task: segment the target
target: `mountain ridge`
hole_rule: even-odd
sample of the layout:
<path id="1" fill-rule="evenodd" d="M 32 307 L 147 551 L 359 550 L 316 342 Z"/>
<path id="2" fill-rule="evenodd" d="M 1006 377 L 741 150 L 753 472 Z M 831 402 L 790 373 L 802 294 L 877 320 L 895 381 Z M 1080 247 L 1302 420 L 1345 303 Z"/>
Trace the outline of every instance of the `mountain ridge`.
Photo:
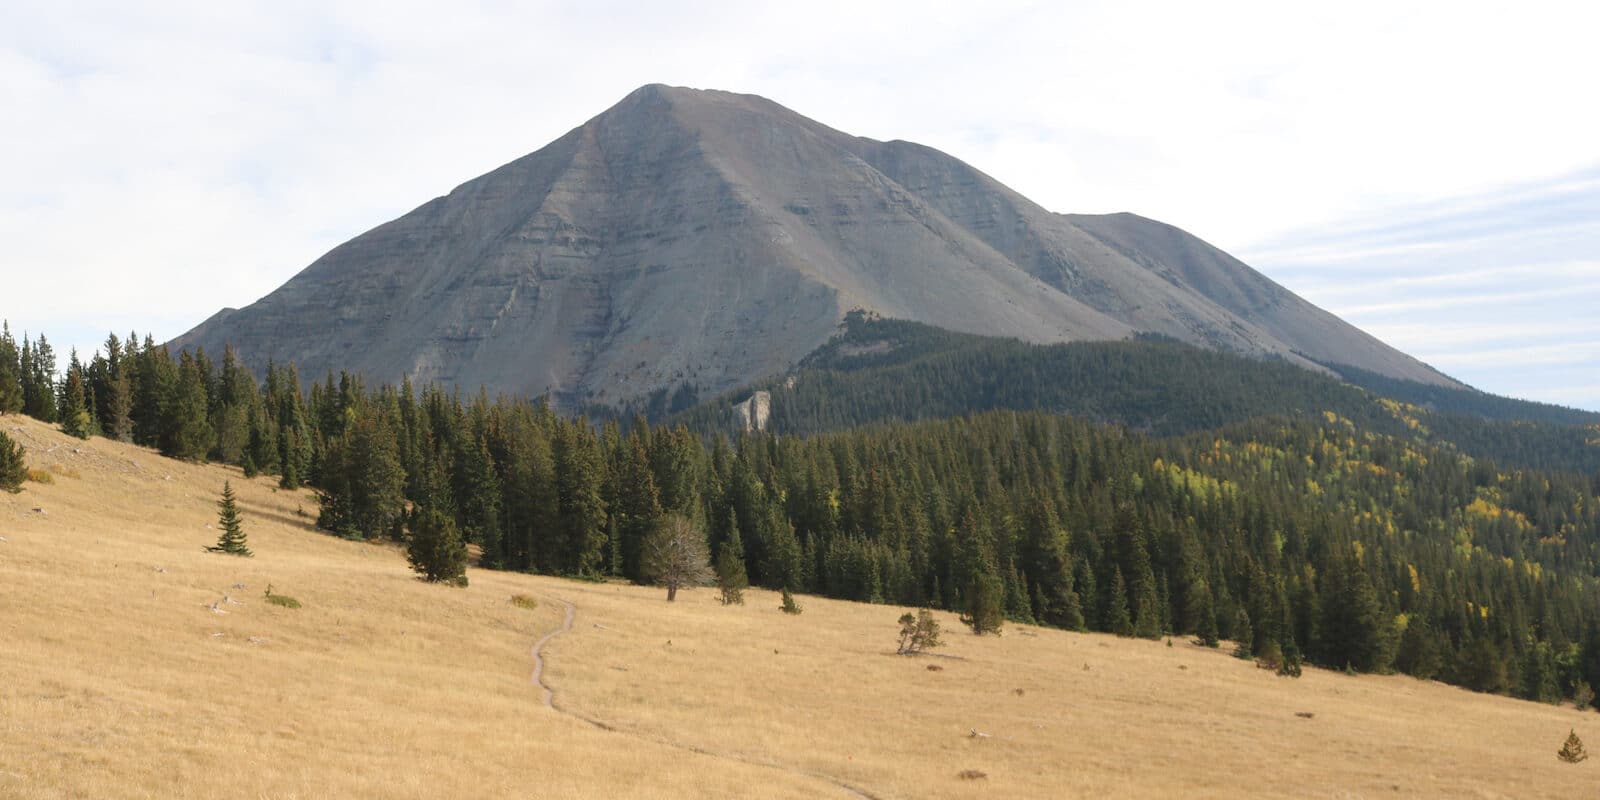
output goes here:
<path id="1" fill-rule="evenodd" d="M 334 248 L 266 297 L 239 310 L 223 310 L 172 342 L 173 348 L 234 346 L 243 362 L 259 371 L 268 360 L 297 363 L 307 376 L 347 368 L 377 380 L 412 379 L 524 395 L 551 394 L 560 405 L 619 402 L 683 383 L 716 393 L 783 370 L 826 341 L 847 312 L 857 308 L 965 332 L 1045 342 L 1122 339 L 1150 331 L 1218 349 L 1286 359 L 1315 371 L 1331 360 L 1399 378 L 1455 387 L 1455 382 L 1300 299 L 1230 256 L 1175 228 L 1131 215 L 1066 215 L 1049 212 L 971 165 L 923 145 L 850 136 L 759 96 L 651 84 L 533 153 L 511 161 Z"/>

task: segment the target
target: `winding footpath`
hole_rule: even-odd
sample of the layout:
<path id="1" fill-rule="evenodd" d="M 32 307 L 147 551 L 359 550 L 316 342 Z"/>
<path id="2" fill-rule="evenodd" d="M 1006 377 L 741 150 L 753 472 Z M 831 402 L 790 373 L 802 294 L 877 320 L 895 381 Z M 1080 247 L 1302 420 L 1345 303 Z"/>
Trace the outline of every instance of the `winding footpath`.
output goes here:
<path id="1" fill-rule="evenodd" d="M 575 606 L 568 601 L 546 595 L 548 599 L 561 603 L 564 607 L 564 619 L 561 626 L 544 635 L 531 647 L 534 664 L 531 681 L 541 689 L 543 704 L 552 711 L 572 717 L 598 729 L 693 753 L 781 771 L 825 782 L 834 786 L 850 796 L 862 800 L 882 800 L 866 791 L 826 775 L 741 756 L 721 753 L 656 737 L 618 730 L 610 724 L 558 706 L 554 703 L 554 690 L 545 679 L 543 650 L 552 639 L 571 630 L 575 616 Z"/>

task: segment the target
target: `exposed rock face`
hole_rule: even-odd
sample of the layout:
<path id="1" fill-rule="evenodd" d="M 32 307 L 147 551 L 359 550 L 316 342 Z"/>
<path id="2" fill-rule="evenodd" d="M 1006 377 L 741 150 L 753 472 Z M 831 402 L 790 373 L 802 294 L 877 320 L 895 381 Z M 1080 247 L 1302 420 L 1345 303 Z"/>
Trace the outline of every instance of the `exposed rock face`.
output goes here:
<path id="1" fill-rule="evenodd" d="M 541 150 L 495 170 L 334 249 L 270 295 L 241 310 L 224 310 L 171 343 L 175 348 L 232 344 L 246 364 L 259 371 L 269 359 L 297 363 L 305 377 L 346 368 L 380 381 L 415 380 L 528 395 L 552 392 L 559 402 L 616 402 L 687 381 L 713 393 L 782 370 L 823 342 L 853 307 L 962 331 L 1044 342 L 1123 338 L 1137 331 L 1155 331 L 1202 345 L 1305 362 L 1297 353 L 1415 380 L 1446 384 L 1448 379 L 1295 296 L 1226 254 L 1172 227 L 1130 215 L 1066 216 L 1050 213 L 962 162 L 923 146 L 850 137 L 759 97 L 648 85 Z"/>
<path id="2" fill-rule="evenodd" d="M 771 397 L 770 392 L 762 390 L 754 392 L 749 398 L 732 406 L 732 412 L 736 423 L 746 432 L 767 430 L 767 426 L 770 415 L 771 403 Z"/>

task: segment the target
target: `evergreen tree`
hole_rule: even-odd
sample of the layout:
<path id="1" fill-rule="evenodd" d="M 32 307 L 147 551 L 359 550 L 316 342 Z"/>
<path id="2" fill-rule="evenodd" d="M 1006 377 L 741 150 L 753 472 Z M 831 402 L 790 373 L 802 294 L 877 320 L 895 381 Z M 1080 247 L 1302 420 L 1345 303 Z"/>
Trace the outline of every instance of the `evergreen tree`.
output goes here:
<path id="1" fill-rule="evenodd" d="M 1134 635 L 1134 626 L 1127 602 L 1127 587 L 1120 566 L 1114 568 L 1113 578 L 1107 599 L 1106 623 L 1109 631 L 1119 636 L 1130 637 Z"/>
<path id="2" fill-rule="evenodd" d="M 1569 763 L 1580 763 L 1588 758 L 1583 743 L 1574 730 L 1569 730 L 1569 735 L 1557 755 L 1560 760 Z"/>
<path id="3" fill-rule="evenodd" d="M 70 355 L 69 367 L 61 383 L 58 393 L 58 415 L 63 432 L 80 439 L 88 439 L 95 431 L 94 418 L 88 407 L 85 390 L 85 371 L 74 348 Z"/>
<path id="4" fill-rule="evenodd" d="M 452 519 L 436 508 L 420 508 L 410 525 L 410 537 L 407 548 L 407 558 L 413 570 L 428 582 L 441 582 L 459 586 L 467 586 L 465 571 L 468 557 L 466 544 Z"/>
<path id="5" fill-rule="evenodd" d="M 486 438 L 480 435 L 465 451 L 462 459 L 465 481 L 462 499 L 463 533 L 469 541 L 477 540 L 481 549 L 481 565 L 490 568 L 500 568 L 505 562 L 500 521 L 501 517 L 502 487 Z"/>
<path id="6" fill-rule="evenodd" d="M 253 555 L 247 544 L 247 538 L 242 527 L 234 493 L 230 482 L 225 481 L 224 489 L 218 504 L 219 511 L 218 526 L 221 532 L 216 545 L 210 550 L 247 557 Z"/>
<path id="7" fill-rule="evenodd" d="M 202 461 L 211 450 L 214 434 L 209 421 L 209 397 L 207 389 L 209 377 L 203 373 L 199 362 L 185 350 L 180 356 L 176 381 L 171 394 L 160 403 L 160 449 L 163 455 L 186 460 Z"/>
<path id="8" fill-rule="evenodd" d="M 1196 596 L 1197 604 L 1195 612 L 1196 627 L 1196 636 L 1198 643 L 1208 647 L 1215 648 L 1219 647 L 1220 637 L 1212 594 L 1208 587 L 1203 580 L 1196 583 L 1200 588 Z"/>
<path id="9" fill-rule="evenodd" d="M 1252 643 L 1255 637 L 1249 616 L 1244 607 L 1240 606 L 1237 610 L 1234 624 L 1231 634 L 1236 643 L 1232 654 L 1239 659 L 1250 659 L 1254 653 Z"/>
<path id="10" fill-rule="evenodd" d="M 396 532 L 404 510 L 405 476 L 401 469 L 396 438 L 392 428 L 375 409 L 364 412 L 352 407 L 347 433 L 329 445 L 324 457 L 323 480 L 318 493 L 321 510 L 318 526 L 351 538 L 372 538 Z"/>
<path id="11" fill-rule="evenodd" d="M 781 594 L 781 604 L 780 608 L 785 614 L 796 615 L 802 613 L 802 609 L 797 603 L 788 588 L 783 588 Z"/>
<path id="12" fill-rule="evenodd" d="M 20 493 L 22 484 L 27 479 L 27 470 L 24 456 L 26 451 L 24 447 L 17 443 L 4 431 L 0 431 L 0 489 L 12 493 Z"/>
<path id="13" fill-rule="evenodd" d="M 605 480 L 604 467 L 596 439 L 585 425 L 578 423 L 560 424 L 554 455 L 559 512 L 560 544 L 558 570 L 570 575 L 594 575 L 601 573 L 606 551 L 607 517 L 603 495 Z"/>
<path id="14" fill-rule="evenodd" d="M 719 548 L 715 566 L 716 577 L 720 593 L 719 600 L 724 605 L 736 604 L 743 605 L 743 593 L 749 584 L 744 561 L 744 550 L 737 525 L 734 525 Z"/>
<path id="15" fill-rule="evenodd" d="M 22 374 L 18 348 L 6 322 L 0 322 L 0 416 L 23 411 L 23 395 Z"/>
<path id="16" fill-rule="evenodd" d="M 23 413 L 47 423 L 54 423 L 57 419 L 57 413 L 54 376 L 56 371 L 55 355 L 45 336 L 41 332 L 36 343 L 31 345 L 25 335 L 20 361 L 24 405 Z"/>

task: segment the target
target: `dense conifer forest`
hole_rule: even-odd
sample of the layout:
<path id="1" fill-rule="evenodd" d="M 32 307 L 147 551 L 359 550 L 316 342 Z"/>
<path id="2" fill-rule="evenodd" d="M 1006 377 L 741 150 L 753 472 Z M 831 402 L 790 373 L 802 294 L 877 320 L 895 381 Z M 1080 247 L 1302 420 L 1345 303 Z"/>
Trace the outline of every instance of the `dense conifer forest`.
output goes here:
<path id="1" fill-rule="evenodd" d="M 217 364 L 205 352 L 172 355 L 149 339 L 111 337 L 87 364 L 74 353 L 59 378 L 46 337 L 14 339 L 8 329 L 0 339 L 0 413 L 27 413 L 80 437 L 99 435 L 148 445 L 176 458 L 225 462 L 320 494 L 319 526 L 340 537 L 406 540 L 423 519 L 461 531 L 480 566 L 591 578 L 644 579 L 641 545 L 660 519 L 682 515 L 706 532 L 712 558 L 737 547 L 750 584 L 842 598 L 975 613 L 998 603 L 1008 620 L 1145 637 L 1243 638 L 1246 651 L 1297 653 L 1325 667 L 1408 674 L 1546 702 L 1583 694 L 1600 676 L 1600 430 L 1435 414 L 1283 364 L 1267 364 L 1242 390 L 1229 389 L 1234 361 L 1163 342 L 1104 345 L 1036 364 L 997 345 L 984 374 L 930 335 L 907 352 L 844 336 L 812 361 L 793 393 L 774 396 L 779 430 L 822 433 L 711 434 L 719 406 L 689 412 L 704 430 L 562 418 L 541 401 L 449 393 L 437 387 L 367 386 L 355 375 L 328 375 L 305 386 L 292 365 L 272 365 L 259 383 L 226 351 Z M 1558 457 L 1539 457 L 1530 430 L 1562 442 Z M 873 359 L 872 369 L 816 369 L 826 359 Z M 1022 399 L 978 412 L 963 397 Z"/>
<path id="2" fill-rule="evenodd" d="M 1342 366 L 1347 382 L 1289 364 L 1200 349 L 1164 337 L 1146 336 L 1134 341 L 1042 345 L 955 333 L 908 321 L 875 319 L 856 312 L 849 317 L 840 335 L 802 361 L 792 374 L 751 387 L 773 393 L 770 431 L 801 435 L 846 430 L 874 422 L 948 418 L 995 409 L 1028 410 L 1065 413 L 1162 437 L 1205 430 L 1267 416 L 1306 417 L 1329 409 L 1369 431 L 1397 435 L 1423 442 L 1449 443 L 1465 454 L 1523 467 L 1591 472 L 1600 470 L 1600 449 L 1587 443 L 1600 435 L 1600 413 L 1391 379 Z M 749 396 L 749 388 L 666 418 L 703 433 L 734 431 L 730 405 Z"/>

